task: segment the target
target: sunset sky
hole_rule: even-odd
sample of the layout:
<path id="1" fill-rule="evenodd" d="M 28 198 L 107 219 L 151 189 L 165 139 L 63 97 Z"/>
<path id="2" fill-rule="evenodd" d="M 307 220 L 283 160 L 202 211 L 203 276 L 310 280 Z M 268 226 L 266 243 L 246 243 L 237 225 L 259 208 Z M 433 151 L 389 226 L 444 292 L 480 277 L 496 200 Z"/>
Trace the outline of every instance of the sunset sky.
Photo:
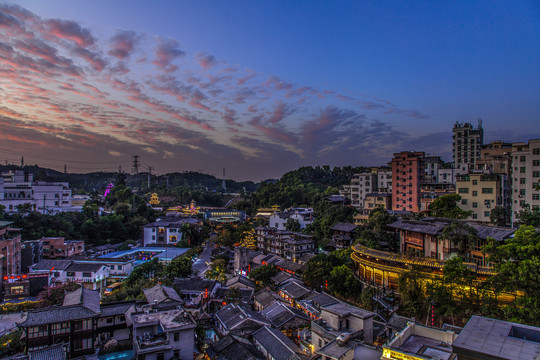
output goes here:
<path id="1" fill-rule="evenodd" d="M 451 161 L 451 128 L 456 121 L 476 123 L 478 118 L 483 119 L 485 142 L 500 139 L 509 142 L 540 138 L 540 1 L 527 1 L 172 1 L 94 0 L 90 1 L 34 1 L 0 2 L 0 162 L 35 164 L 73 172 L 131 170 L 132 155 L 140 155 L 141 171 L 151 166 L 159 173 L 193 170 L 221 176 L 223 166 L 227 169 L 227 179 L 254 180 L 280 177 L 283 173 L 305 165 L 358 166 L 383 165 L 390 161 L 393 152 L 408 150 L 424 151 Z"/>

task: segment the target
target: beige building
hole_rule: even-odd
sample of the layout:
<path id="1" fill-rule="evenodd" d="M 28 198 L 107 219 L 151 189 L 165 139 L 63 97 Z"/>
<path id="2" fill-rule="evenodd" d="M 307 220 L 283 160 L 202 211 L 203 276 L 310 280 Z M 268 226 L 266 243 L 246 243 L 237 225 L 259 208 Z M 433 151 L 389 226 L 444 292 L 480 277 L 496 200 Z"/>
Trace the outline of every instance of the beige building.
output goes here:
<path id="1" fill-rule="evenodd" d="M 511 175 L 512 179 L 512 221 L 514 222 L 519 211 L 528 205 L 534 210 L 540 210 L 540 191 L 535 188 L 540 182 L 540 139 L 535 139 L 525 143 L 512 143 L 512 171 Z"/>
<path id="2" fill-rule="evenodd" d="M 471 210 L 473 213 L 468 219 L 480 222 L 489 223 L 491 211 L 497 206 L 507 207 L 507 202 L 505 202 L 504 191 L 503 193 L 505 179 L 504 175 L 477 173 L 468 173 L 470 174 L 458 175 L 456 184 L 457 192 L 461 197 L 460 208 L 467 211 Z"/>
<path id="3" fill-rule="evenodd" d="M 482 122 L 479 118 L 478 125 L 475 129 L 471 123 L 462 123 L 456 122 L 453 129 L 453 153 L 454 169 L 462 169 L 464 168 L 473 169 L 478 159 L 480 159 L 480 153 L 481 145 L 483 145 L 483 135 Z"/>
<path id="4" fill-rule="evenodd" d="M 499 140 L 500 141 L 494 141 L 489 144 L 482 145 L 480 152 L 480 159 L 476 161 L 476 170 L 481 170 L 487 173 L 504 174 L 508 176 L 511 174 L 511 168 L 512 158 L 511 154 L 512 150 L 512 143 L 505 143 Z"/>
<path id="5" fill-rule="evenodd" d="M 372 168 L 370 172 L 367 172 L 353 175 L 350 185 L 344 185 L 340 191 L 340 195 L 350 198 L 352 206 L 358 209 L 364 208 L 364 202 L 368 194 L 377 192 L 382 193 L 391 193 L 392 187 L 392 172 L 390 168 L 384 167 L 379 168 Z"/>

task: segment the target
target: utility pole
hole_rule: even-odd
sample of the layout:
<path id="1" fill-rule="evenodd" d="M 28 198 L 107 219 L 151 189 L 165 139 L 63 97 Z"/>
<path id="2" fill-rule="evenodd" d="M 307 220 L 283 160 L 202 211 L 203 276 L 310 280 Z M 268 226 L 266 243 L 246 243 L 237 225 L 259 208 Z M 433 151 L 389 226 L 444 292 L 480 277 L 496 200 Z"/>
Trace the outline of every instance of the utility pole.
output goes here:
<path id="1" fill-rule="evenodd" d="M 225 168 L 223 168 L 223 174 L 222 187 L 225 194 L 226 192 L 226 188 L 225 173 Z"/>
<path id="2" fill-rule="evenodd" d="M 152 171 L 152 167 L 150 165 L 148 168 L 148 189 L 150 189 L 150 176 Z"/>
<path id="3" fill-rule="evenodd" d="M 169 188 L 169 175 L 164 176 L 166 177 L 166 187 Z"/>
<path id="4" fill-rule="evenodd" d="M 21 156 L 21 168 L 24 167 L 24 158 L 25 157 Z"/>
<path id="5" fill-rule="evenodd" d="M 119 165 L 118 170 L 118 171 L 121 175 L 122 171 L 122 167 L 123 166 Z"/>
<path id="6" fill-rule="evenodd" d="M 137 174 L 139 170 L 139 157 L 138 155 L 134 155 L 133 158 L 133 165 L 132 172 L 135 174 Z"/>
<path id="7" fill-rule="evenodd" d="M 64 164 L 64 174 L 68 173 L 67 172 L 67 166 L 68 165 Z"/>

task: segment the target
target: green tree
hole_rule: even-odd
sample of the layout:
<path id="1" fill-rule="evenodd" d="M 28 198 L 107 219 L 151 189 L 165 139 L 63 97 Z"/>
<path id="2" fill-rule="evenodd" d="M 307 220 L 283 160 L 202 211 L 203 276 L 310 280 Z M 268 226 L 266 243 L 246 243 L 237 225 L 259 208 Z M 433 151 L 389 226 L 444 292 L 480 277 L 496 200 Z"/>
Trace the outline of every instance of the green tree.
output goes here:
<path id="1" fill-rule="evenodd" d="M 490 222 L 496 226 L 506 226 L 507 222 L 507 212 L 505 208 L 501 206 L 497 206 L 491 211 L 490 216 Z"/>
<path id="2" fill-rule="evenodd" d="M 301 228 L 300 222 L 296 219 L 289 218 L 286 223 L 285 226 L 286 230 L 293 232 L 300 232 Z"/>
<path id="3" fill-rule="evenodd" d="M 473 211 L 467 211 L 463 210 L 458 206 L 458 202 L 461 200 L 461 196 L 458 194 L 447 194 L 439 197 L 431 204 L 429 208 L 431 216 L 455 219 L 465 219 L 471 215 Z"/>
<path id="4" fill-rule="evenodd" d="M 488 255 L 489 261 L 493 263 L 496 274 L 493 278 L 493 283 L 504 291 L 511 294 L 519 292 L 523 295 L 518 296 L 515 302 L 510 305 L 505 305 L 504 310 L 511 320 L 536 326 L 540 326 L 540 270 L 540 236 L 533 226 L 521 226 L 516 232 L 513 238 L 509 239 L 502 243 L 491 240 L 484 249 Z"/>
<path id="5" fill-rule="evenodd" d="M 271 282 L 271 278 L 275 276 L 279 271 L 275 266 L 269 265 L 264 265 L 252 271 L 249 275 L 249 277 L 256 281 L 256 282 L 261 283 L 266 286 L 269 286 Z"/>
<path id="6" fill-rule="evenodd" d="M 190 259 L 186 257 L 179 257 L 171 261 L 165 268 L 165 273 L 167 278 L 171 280 L 177 278 L 182 278 L 191 275 L 192 271 L 192 263 Z"/>
<path id="7" fill-rule="evenodd" d="M 401 295 L 401 311 L 404 316 L 414 316 L 420 319 L 426 313 L 427 305 L 426 296 L 423 284 L 424 280 L 425 280 L 421 273 L 417 267 L 413 267 L 412 270 L 401 273 L 398 279 L 398 288 Z"/>
<path id="8" fill-rule="evenodd" d="M 519 212 L 517 216 L 516 215 L 517 220 L 516 223 L 521 226 L 522 225 L 529 226 L 540 227 L 540 211 L 538 210 L 531 210 L 530 206 L 529 204 L 525 204 Z"/>
<path id="9" fill-rule="evenodd" d="M 449 224 L 444 227 L 441 233 L 441 238 L 450 240 L 453 246 L 461 257 L 465 257 L 469 249 L 471 244 L 477 239 L 477 231 L 471 226 L 463 222 L 457 221 Z"/>
<path id="10" fill-rule="evenodd" d="M 58 305 L 62 305 L 66 294 L 67 293 L 74 291 L 80 288 L 80 284 L 73 282 L 68 282 L 56 287 L 52 288 L 48 288 L 41 293 L 40 296 L 42 299 L 42 303 L 43 307 Z"/>

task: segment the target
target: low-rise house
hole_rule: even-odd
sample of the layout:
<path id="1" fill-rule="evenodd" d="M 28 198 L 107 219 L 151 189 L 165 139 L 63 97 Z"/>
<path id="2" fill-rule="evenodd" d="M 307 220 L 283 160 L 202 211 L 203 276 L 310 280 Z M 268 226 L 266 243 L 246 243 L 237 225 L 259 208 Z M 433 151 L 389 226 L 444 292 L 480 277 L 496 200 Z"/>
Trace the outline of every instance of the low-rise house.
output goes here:
<path id="1" fill-rule="evenodd" d="M 267 320 L 271 322 L 272 326 L 287 334 L 288 336 L 293 337 L 297 335 L 298 329 L 309 326 L 310 320 L 302 311 L 287 305 L 279 301 L 275 301 L 265 309 L 260 312 Z"/>
<path id="2" fill-rule="evenodd" d="M 281 271 L 271 278 L 271 280 L 275 287 L 279 287 L 285 284 L 295 277 L 291 274 L 283 271 Z"/>
<path id="3" fill-rule="evenodd" d="M 319 320 L 311 322 L 312 338 L 312 343 L 313 347 L 316 352 L 335 340 L 339 340 L 338 345 L 342 347 L 349 346 L 340 344 L 350 341 L 362 340 L 369 344 L 373 344 L 373 318 L 376 314 L 340 301 L 338 302 L 329 304 L 320 308 L 320 316 Z M 347 348 L 345 353 L 349 353 L 351 348 Z"/>
<path id="4" fill-rule="evenodd" d="M 67 274 L 66 269 L 72 264 L 73 260 L 56 260 L 42 259 L 40 262 L 29 267 L 29 276 L 39 275 L 43 275 L 48 277 L 48 286 L 55 286 L 56 284 L 61 285 L 67 281 Z"/>
<path id="5" fill-rule="evenodd" d="M 321 311 L 320 309 L 325 306 L 337 303 L 340 301 L 338 299 L 324 292 L 318 293 L 314 292 L 304 299 L 298 302 L 298 307 L 303 310 L 305 314 L 309 316 L 311 319 L 316 320 L 320 318 Z"/>
<path id="6" fill-rule="evenodd" d="M 194 355 L 194 331 L 196 323 L 189 313 L 183 309 L 174 309 L 159 311 L 150 305 L 143 306 L 143 311 L 131 313 L 130 318 L 133 328 L 133 346 L 137 359 L 151 360 L 158 359 L 193 359 Z"/>
<path id="7" fill-rule="evenodd" d="M 174 217 L 170 218 L 158 219 L 155 222 L 144 225 L 143 230 L 143 236 L 144 246 L 165 245 L 176 245 L 176 243 L 182 240 L 183 236 L 182 228 L 184 224 L 187 224 L 193 226 L 198 223 L 198 219 L 188 218 L 179 218 Z"/>
<path id="8" fill-rule="evenodd" d="M 174 288 L 185 302 L 186 307 L 198 307 L 204 299 L 214 299 L 217 289 L 221 286 L 220 283 L 214 280 L 204 279 L 198 276 L 191 278 L 178 278 L 174 280 L 173 285 Z"/>
<path id="9" fill-rule="evenodd" d="M 235 360 L 239 359 L 252 360 L 264 360 L 267 358 L 248 340 L 241 337 L 231 335 L 227 335 L 220 340 L 210 345 L 205 351 L 205 359 L 214 360 Z"/>
<path id="10" fill-rule="evenodd" d="M 312 293 L 312 291 L 297 281 L 290 281 L 279 288 L 279 295 L 286 299 L 291 305 L 296 306 L 299 301 L 304 299 L 307 296 Z"/>
<path id="11" fill-rule="evenodd" d="M 286 230 L 286 225 L 288 220 L 291 219 L 298 221 L 300 229 L 304 229 L 308 225 L 312 224 L 314 220 L 313 214 L 314 212 L 313 208 L 291 208 L 281 212 L 274 212 L 269 218 L 269 226 L 281 230 Z"/>
<path id="12" fill-rule="evenodd" d="M 267 320 L 260 314 L 249 309 L 246 309 L 241 306 L 232 304 L 228 304 L 215 314 L 218 326 L 218 331 L 223 335 L 231 334 L 241 336 L 245 336 L 250 334 L 264 325 L 271 326 L 270 322 Z"/>
<path id="13" fill-rule="evenodd" d="M 357 228 L 357 226 L 353 224 L 343 223 L 338 223 L 333 226 L 329 229 L 333 230 L 332 240 L 335 244 L 335 249 L 340 249 L 349 248 L 352 244 L 355 238 L 355 231 Z"/>
<path id="14" fill-rule="evenodd" d="M 408 325 L 383 346 L 383 355 L 381 359 L 388 360 L 399 360 L 407 358 L 425 358 L 429 359 L 433 358 L 450 360 L 457 359 L 453 354 L 452 345 L 457 336 L 453 331 L 443 331 L 426 327 L 413 323 L 408 323 Z M 474 359 L 480 359 L 483 357 L 474 357 Z M 459 359 L 467 359 L 460 356 Z M 511 357 L 511 359 L 517 359 L 517 357 Z M 500 357 L 495 358 L 500 359 Z"/>
<path id="15" fill-rule="evenodd" d="M 53 259 L 60 258 L 65 258 L 77 255 L 83 255 L 85 248 L 83 240 L 67 240 L 63 237 L 43 237 L 41 239 L 43 252 L 42 253 L 43 258 Z"/>
<path id="16" fill-rule="evenodd" d="M 501 320 L 488 318 L 474 315 L 469 320 L 458 336 L 452 340 L 449 334 L 443 341 L 452 346 L 452 350 L 459 360 L 488 359 L 520 360 L 535 359 L 540 352 L 540 328 Z"/>
<path id="17" fill-rule="evenodd" d="M 98 332 L 97 324 L 100 313 L 99 293 L 82 287 L 74 292 L 66 294 L 63 306 L 46 308 L 28 311 L 21 322 L 16 325 L 22 329 L 26 344 L 26 351 L 28 352 L 59 343 L 63 343 L 69 358 L 95 353 L 94 349 Z"/>
<path id="18" fill-rule="evenodd" d="M 113 339 L 121 345 L 126 345 L 131 343 L 131 333 L 127 324 L 126 315 L 127 313 L 135 311 L 136 303 L 133 299 L 126 301 L 100 304 L 100 314 L 97 325 L 97 330 L 101 344 L 106 344 L 109 340 Z"/>
<path id="19" fill-rule="evenodd" d="M 285 259 L 295 262 L 306 254 L 313 253 L 314 249 L 314 242 L 312 236 L 285 230 L 278 230 L 274 228 L 262 227 L 256 227 L 257 241 L 257 249 L 263 252 L 277 255 Z"/>
<path id="20" fill-rule="evenodd" d="M 257 311 L 262 311 L 276 301 L 283 302 L 287 301 L 281 297 L 273 291 L 266 289 L 261 289 L 254 297 L 254 306 Z"/>
<path id="21" fill-rule="evenodd" d="M 157 284 L 151 288 L 143 289 L 143 292 L 148 303 L 152 305 L 156 309 L 164 310 L 165 309 L 172 309 L 176 308 L 184 303 L 184 302 L 174 288 L 167 286 Z"/>
<path id="22" fill-rule="evenodd" d="M 290 339 L 280 331 L 266 326 L 264 326 L 253 333 L 254 342 L 258 350 L 262 352 L 266 359 L 285 360 L 293 360 L 308 359 L 307 355 Z"/>
<path id="23" fill-rule="evenodd" d="M 104 290 L 106 286 L 106 280 L 109 276 L 109 267 L 102 263 L 90 262 L 77 262 L 73 261 L 65 270 L 66 274 L 66 281 L 71 282 L 76 282 L 81 284 L 85 287 L 92 290 Z"/>
<path id="24" fill-rule="evenodd" d="M 246 277 L 241 275 L 239 275 L 232 278 L 228 279 L 225 286 L 229 288 L 246 289 L 255 289 L 255 284 L 253 281 Z"/>

